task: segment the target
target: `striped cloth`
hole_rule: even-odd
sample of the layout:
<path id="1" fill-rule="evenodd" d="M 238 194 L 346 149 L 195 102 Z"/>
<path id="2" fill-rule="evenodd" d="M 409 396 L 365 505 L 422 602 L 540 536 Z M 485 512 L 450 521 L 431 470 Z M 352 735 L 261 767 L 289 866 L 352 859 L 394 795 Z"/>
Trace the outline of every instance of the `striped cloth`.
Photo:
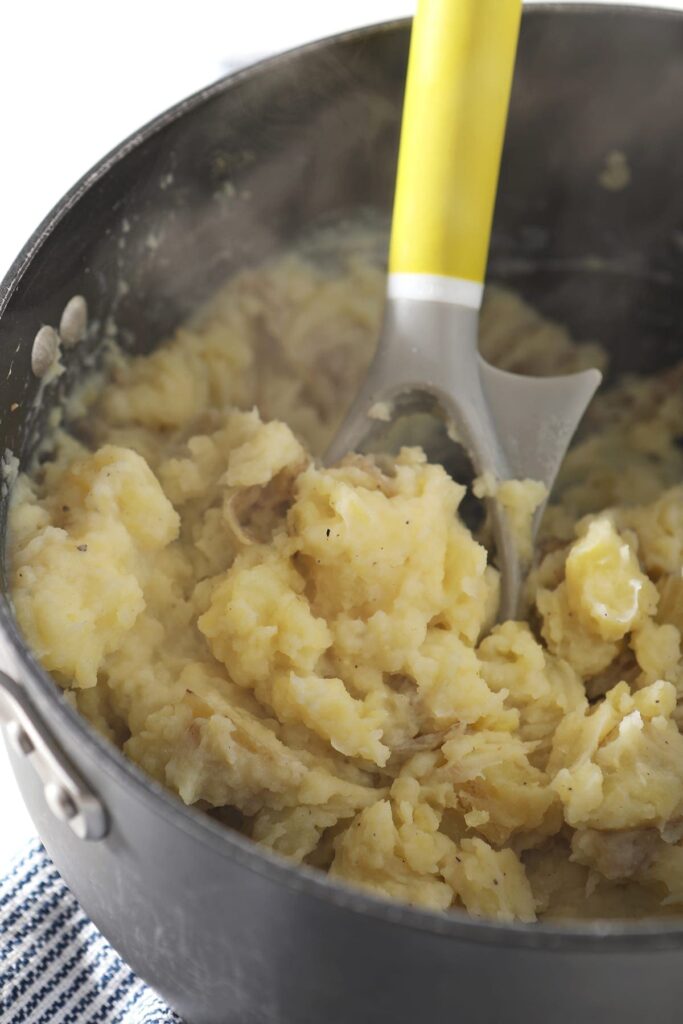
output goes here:
<path id="1" fill-rule="evenodd" d="M 38 840 L 33 840 L 25 853 L 13 862 L 8 873 L 0 882 L 0 1024 L 162 1024 L 181 1024 L 180 1018 L 150 989 L 138 979 L 87 918 L 66 886 Z"/>

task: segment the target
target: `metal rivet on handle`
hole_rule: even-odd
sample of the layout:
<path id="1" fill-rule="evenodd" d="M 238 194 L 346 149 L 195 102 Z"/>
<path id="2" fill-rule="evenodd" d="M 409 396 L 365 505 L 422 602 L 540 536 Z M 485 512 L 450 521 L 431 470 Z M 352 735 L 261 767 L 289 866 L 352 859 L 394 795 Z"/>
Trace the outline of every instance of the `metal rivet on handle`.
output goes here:
<path id="1" fill-rule="evenodd" d="M 59 333 L 65 346 L 69 347 L 74 346 L 84 339 L 87 329 L 87 321 L 88 313 L 86 299 L 81 295 L 74 295 L 67 303 L 64 309 L 60 320 Z"/>
<path id="2" fill-rule="evenodd" d="M 68 823 L 78 816 L 78 809 L 71 797 L 64 787 L 53 783 L 48 783 L 44 789 L 46 801 L 52 812 L 57 818 Z"/>
<path id="3" fill-rule="evenodd" d="M 7 728 L 8 737 L 14 748 L 18 753 L 24 756 L 28 756 L 33 752 L 34 748 L 33 744 L 25 730 L 16 722 L 10 722 Z"/>
<path id="4" fill-rule="evenodd" d="M 39 378 L 45 376 L 57 357 L 59 346 L 59 336 L 53 327 L 47 325 L 40 328 L 35 337 L 33 344 L 31 358 L 31 364 L 34 375 Z"/>
<path id="5" fill-rule="evenodd" d="M 24 687 L 0 670 L 0 722 L 12 747 L 31 764 L 41 782 L 46 803 L 53 815 L 68 826 L 79 839 L 95 841 L 107 835 L 109 826 L 107 811 L 100 800 L 63 752 L 56 739 L 48 730 L 29 698 Z"/>

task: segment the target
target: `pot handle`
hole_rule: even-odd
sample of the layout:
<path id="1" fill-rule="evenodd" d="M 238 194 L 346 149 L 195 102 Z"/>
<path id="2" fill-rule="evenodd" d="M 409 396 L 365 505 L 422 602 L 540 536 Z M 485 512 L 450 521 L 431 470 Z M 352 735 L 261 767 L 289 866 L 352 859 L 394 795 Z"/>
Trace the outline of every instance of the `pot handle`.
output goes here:
<path id="1" fill-rule="evenodd" d="M 24 688 L 0 671 L 0 724 L 4 725 L 8 741 L 19 755 L 29 759 L 42 782 L 46 803 L 55 817 L 68 825 L 79 838 L 85 840 L 100 840 L 108 833 L 108 820 L 104 806 L 60 749 L 32 705 Z"/>

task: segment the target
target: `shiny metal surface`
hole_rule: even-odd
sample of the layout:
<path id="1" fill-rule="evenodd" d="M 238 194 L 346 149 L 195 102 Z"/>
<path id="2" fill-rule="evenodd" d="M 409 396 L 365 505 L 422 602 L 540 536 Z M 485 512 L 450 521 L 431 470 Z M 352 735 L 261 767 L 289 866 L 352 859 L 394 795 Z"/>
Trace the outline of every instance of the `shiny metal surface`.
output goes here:
<path id="1" fill-rule="evenodd" d="M 683 991 L 683 925 L 678 922 L 579 922 L 566 926 L 501 926 L 392 904 L 330 882 L 312 871 L 294 870 L 164 793 L 78 719 L 22 642 L 8 601 L 0 603 L 0 656 L 5 673 L 21 684 L 34 714 L 108 810 L 110 831 L 101 842 L 85 843 L 47 807 L 41 781 L 23 755 L 11 755 L 17 776 L 47 850 L 95 923 L 130 962 L 189 1022 L 267 1022 L 271 1024 L 380 1024 L 406 1021 L 539 1022 L 678 1020 Z M 0 287 L 0 443 L 27 461 L 45 425 L 49 409 L 96 358 L 102 341 L 116 326 L 123 345 L 147 351 L 236 267 L 256 261 L 309 225 L 365 206 L 389 210 L 407 46 L 407 27 L 399 23 L 350 34 L 265 63 L 206 89 L 130 138 L 77 185 L 36 232 Z M 612 351 L 612 373 L 664 367 L 683 355 L 683 192 L 678 185 L 683 153 L 680 113 L 683 94 L 683 18 L 675 14 L 560 4 L 534 8 L 525 15 L 493 236 L 490 275 L 513 284 L 546 313 L 566 321 L 578 336 L 601 338 Z M 42 393 L 30 367 L 32 342 L 40 325 L 58 325 L 65 304 L 76 292 L 88 301 L 87 338 L 64 354 L 68 373 Z M 613 148 L 625 151 L 633 174 L 629 188 L 607 193 L 597 182 L 605 157 Z M 5 500 L 0 505 L 0 528 L 6 526 Z"/>
<path id="2" fill-rule="evenodd" d="M 103 839 L 107 833 L 108 825 L 106 812 L 101 802 L 70 762 L 53 738 L 32 705 L 23 688 L 0 671 L 0 722 L 8 742 L 17 757 L 26 759 L 42 783 L 44 801 L 56 819 L 68 826 L 79 839 L 93 841 Z"/>

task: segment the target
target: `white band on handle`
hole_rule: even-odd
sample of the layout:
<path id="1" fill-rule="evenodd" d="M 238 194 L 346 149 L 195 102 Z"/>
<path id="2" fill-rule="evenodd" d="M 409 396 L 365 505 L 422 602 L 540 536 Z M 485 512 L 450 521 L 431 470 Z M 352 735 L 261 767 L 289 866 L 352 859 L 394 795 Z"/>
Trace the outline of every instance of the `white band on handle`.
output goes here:
<path id="1" fill-rule="evenodd" d="M 479 309 L 482 302 L 484 286 L 480 283 L 462 278 L 416 273 L 390 273 L 387 280 L 387 295 L 391 298 L 402 298 L 423 301 L 439 301 Z"/>

